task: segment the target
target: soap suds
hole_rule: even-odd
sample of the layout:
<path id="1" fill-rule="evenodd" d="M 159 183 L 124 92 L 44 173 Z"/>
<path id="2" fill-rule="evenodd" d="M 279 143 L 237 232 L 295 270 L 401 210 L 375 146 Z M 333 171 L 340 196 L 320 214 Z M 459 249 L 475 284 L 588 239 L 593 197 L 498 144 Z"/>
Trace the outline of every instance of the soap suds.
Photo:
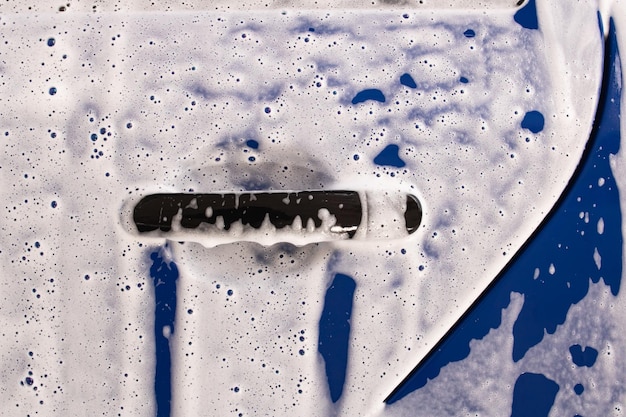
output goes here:
<path id="1" fill-rule="evenodd" d="M 269 247 L 253 243 L 222 245 L 211 249 L 198 244 L 170 242 L 164 261 L 174 260 L 179 269 L 176 323 L 167 332 L 172 355 L 172 415 L 365 415 L 398 411 L 415 415 L 409 398 L 386 410 L 382 401 L 510 259 L 549 211 L 577 165 L 593 120 L 600 77 L 600 43 L 587 4 L 575 19 L 581 48 L 564 47 L 576 40 L 566 34 L 543 35 L 512 24 L 515 9 L 446 11 L 445 20 L 431 19 L 430 13 L 390 10 L 304 11 L 283 7 L 251 13 L 227 9 L 193 11 L 191 6 L 172 8 L 187 13 L 67 13 L 73 10 L 91 11 L 91 5 L 75 2 L 52 15 L 3 4 L 1 190 L 5 218 L 0 256 L 4 299 L 1 374 L 8 388 L 0 393 L 0 414 L 81 415 L 102 413 L 155 416 L 154 376 L 154 305 L 149 255 L 163 245 L 166 238 L 143 239 L 127 232 L 130 224 L 119 224 L 128 201 L 153 193 L 246 192 L 251 190 L 410 189 L 425 207 L 423 224 L 410 238 L 373 244 L 343 242 L 296 247 L 287 243 Z M 509 353 L 512 345 L 510 326 L 523 301 L 514 294 L 503 325 L 471 347 L 485 354 L 451 365 L 415 396 L 434 391 L 456 399 L 459 377 L 455 369 L 468 368 L 488 372 L 479 386 L 463 377 L 464 403 L 455 409 L 432 398 L 418 409 L 426 414 L 459 415 L 459 410 L 499 416 L 511 403 L 513 385 L 521 372 L 542 372 L 561 386 L 553 408 L 591 416 L 591 409 L 615 414 L 584 379 L 585 390 L 578 398 L 563 377 L 532 367 L 529 354 L 517 364 L 502 360 L 493 343 Z M 352 276 L 356 284 L 344 392 L 333 405 L 317 341 L 324 296 L 336 273 Z M 622 375 L 624 358 L 617 353 L 624 342 L 614 327 L 593 342 L 600 352 L 598 363 L 588 371 Z M 623 299 L 592 293 L 579 304 L 597 302 L 623 310 Z M 597 409 L 565 405 L 562 391 L 575 398 L 597 399 Z M 537 110 L 545 117 L 541 130 L 522 127 L 525 114 Z M 351 103 L 359 91 L 376 88 L 385 99 Z M 150 10 L 154 7 L 138 2 L 118 6 L 121 10 Z M 562 329 L 547 338 L 575 343 Z M 620 403 L 623 393 L 613 386 L 610 406 Z M 540 20 L 552 12 L 538 2 Z M 542 51 L 554 51 L 559 58 L 551 62 Z M 410 73 L 416 89 L 400 79 Z M 96 6 L 96 10 L 111 11 L 112 6 Z"/>

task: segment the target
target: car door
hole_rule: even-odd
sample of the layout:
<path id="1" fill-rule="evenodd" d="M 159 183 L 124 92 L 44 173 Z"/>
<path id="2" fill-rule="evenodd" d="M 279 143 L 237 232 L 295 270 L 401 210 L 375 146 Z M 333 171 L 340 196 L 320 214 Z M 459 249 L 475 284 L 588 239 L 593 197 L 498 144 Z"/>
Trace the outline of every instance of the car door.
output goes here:
<path id="1" fill-rule="evenodd" d="M 1 189 L 5 212 L 1 240 L 2 272 L 2 413 L 6 415 L 328 416 L 367 415 L 621 415 L 624 392 L 622 262 L 620 118 L 621 72 L 619 33 L 623 4 L 500 0 L 492 2 L 309 2 L 296 6 L 283 2 L 147 4 L 81 3 L 33 6 L 17 1 L 2 6 Z"/>

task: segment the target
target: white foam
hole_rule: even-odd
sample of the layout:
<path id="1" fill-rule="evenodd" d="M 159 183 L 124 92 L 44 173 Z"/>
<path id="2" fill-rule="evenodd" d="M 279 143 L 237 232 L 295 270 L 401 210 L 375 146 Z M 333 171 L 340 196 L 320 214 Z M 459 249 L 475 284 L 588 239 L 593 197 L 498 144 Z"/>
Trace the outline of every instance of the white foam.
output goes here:
<path id="1" fill-rule="evenodd" d="M 365 415 L 381 412 L 383 399 L 495 277 L 550 210 L 576 167 L 593 121 L 601 70 L 601 56 L 593 3 L 570 5 L 538 0 L 542 31 L 527 31 L 512 22 L 512 9 L 435 12 L 391 9 L 304 11 L 273 3 L 278 8 L 257 12 L 214 10 L 195 11 L 179 5 L 174 13 L 107 13 L 3 14 L 1 163 L 3 214 L 1 250 L 3 317 L 0 414 L 95 415 L 105 410 L 135 416 L 154 416 L 154 306 L 149 255 L 164 242 L 129 235 L 128 201 L 155 192 L 208 192 L 265 188 L 278 190 L 399 188 L 417 194 L 424 207 L 423 227 L 410 238 L 388 241 L 263 247 L 257 243 L 236 243 L 210 248 L 193 243 L 167 242 L 180 272 L 175 332 L 170 333 L 173 379 L 172 415 Z M 437 381 L 455 386 L 468 365 L 485 381 L 498 380 L 505 384 L 459 382 L 471 401 L 460 406 L 495 416 L 509 411 L 512 375 L 519 369 L 509 361 L 510 323 L 522 300 L 514 294 L 505 325 L 471 347 L 490 353 L 479 367 L 470 364 L 481 355 L 448 368 Z M 351 321 L 350 354 L 343 397 L 336 405 L 330 402 L 322 358 L 317 351 L 318 326 L 326 289 L 338 271 L 353 276 L 357 284 Z M 397 144 L 405 167 L 377 166 L 371 161 L 390 143 Z M 520 126 L 525 112 L 537 109 L 545 115 L 545 129 L 535 135 Z M 387 102 L 350 103 L 356 92 L 379 87 Z M 613 353 L 611 366 L 597 368 L 611 376 L 623 371 L 623 357 Z M 104 9 L 155 10 L 150 4 L 126 3 Z M 415 90 L 399 84 L 400 75 L 410 72 L 419 86 Z M 435 405 L 417 411 L 444 416 L 457 413 Z M 612 329 L 606 346 L 623 346 L 623 338 Z M 19 384 L 32 370 L 38 391 Z M 91 10 L 92 4 L 73 2 L 68 10 Z M 393 406 L 401 415 L 409 412 L 411 401 Z M 611 160 L 623 179 L 621 155 Z M 249 138 L 261 144 L 254 152 L 244 146 Z M 26 2 L 0 8 L 27 11 Z M 467 28 L 475 29 L 474 39 L 462 35 Z M 36 4 L 38 11 L 59 7 Z M 555 407 L 566 407 L 559 396 Z"/>

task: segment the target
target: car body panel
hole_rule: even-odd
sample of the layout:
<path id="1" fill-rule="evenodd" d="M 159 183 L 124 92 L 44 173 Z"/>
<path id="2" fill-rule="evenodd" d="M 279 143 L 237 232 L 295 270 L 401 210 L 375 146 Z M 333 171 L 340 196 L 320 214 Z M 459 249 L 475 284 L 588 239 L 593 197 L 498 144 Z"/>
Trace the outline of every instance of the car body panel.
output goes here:
<path id="1" fill-rule="evenodd" d="M 140 4 L 128 13 L 77 11 L 2 13 L 3 50 L 1 190 L 6 212 L 2 226 L 3 350 L 3 413 L 162 415 L 413 415 L 429 389 L 450 394 L 445 401 L 420 408 L 424 414 L 451 415 L 474 412 L 497 415 L 512 409 L 518 374 L 539 371 L 514 357 L 510 330 L 526 300 L 508 291 L 500 327 L 470 346 L 492 352 L 490 359 L 510 372 L 476 374 L 494 400 L 444 374 L 391 406 L 383 401 L 450 330 L 516 256 L 554 208 L 578 171 L 596 118 L 604 67 L 603 39 L 597 3 L 532 1 L 517 7 L 426 9 L 413 5 L 382 3 L 375 8 L 338 4 L 333 7 L 243 6 L 236 11 L 227 6 L 159 12 Z M 172 239 L 137 235 L 132 220 L 132 207 L 148 194 L 329 190 L 345 189 L 371 193 L 404 192 L 417 195 L 424 210 L 421 227 L 407 238 L 270 246 L 245 241 L 213 247 L 202 246 L 190 232 Z M 349 353 L 334 366 L 345 368 L 339 390 L 329 378 L 322 325 L 334 284 L 351 281 L 342 303 L 347 310 L 349 338 L 338 342 Z M 600 280 L 571 311 L 593 301 L 612 306 L 615 295 Z M 583 396 L 564 389 L 565 381 L 543 371 L 562 388 L 555 396 L 560 411 L 569 398 L 603 398 L 586 384 Z M 618 362 L 592 368 L 601 374 L 613 366 L 619 380 L 625 359 L 598 345 L 600 362 L 611 352 Z M 389 206 L 368 206 L 370 212 L 384 218 Z M 538 28 L 518 17 L 534 13 Z M 612 410 L 622 400 L 613 398 L 602 403 Z M 481 364 L 471 355 L 461 365 Z M 462 386 L 469 397 L 454 397 Z M 598 309 L 603 316 L 615 310 Z"/>

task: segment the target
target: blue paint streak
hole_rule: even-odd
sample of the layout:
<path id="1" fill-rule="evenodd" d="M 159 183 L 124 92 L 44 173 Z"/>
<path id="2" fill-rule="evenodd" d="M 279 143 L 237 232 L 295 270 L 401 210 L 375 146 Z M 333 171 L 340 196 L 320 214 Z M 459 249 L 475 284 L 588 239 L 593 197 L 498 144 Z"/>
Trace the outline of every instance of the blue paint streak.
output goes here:
<path id="1" fill-rule="evenodd" d="M 153 264 L 150 268 L 150 275 L 153 279 L 156 305 L 155 312 L 155 328 L 156 362 L 155 391 L 157 406 L 157 417 L 169 417 L 171 406 L 171 359 L 169 341 L 163 334 L 163 328 L 168 325 L 174 335 L 174 328 L 176 304 L 176 281 L 179 276 L 177 265 L 173 262 L 167 263 L 161 255 L 161 250 L 149 254 Z"/>
<path id="2" fill-rule="evenodd" d="M 352 100 L 352 104 L 356 104 L 364 102 L 370 100 L 381 102 L 385 102 L 386 99 L 384 95 L 381 90 L 377 89 L 366 89 L 357 93 Z"/>
<path id="3" fill-rule="evenodd" d="M 589 346 L 584 349 L 580 345 L 576 344 L 569 347 L 569 351 L 572 356 L 573 363 L 580 367 L 591 367 L 594 365 L 598 355 L 598 351 L 595 349 Z"/>
<path id="4" fill-rule="evenodd" d="M 399 156 L 399 149 L 398 145 L 390 144 L 381 151 L 374 159 L 374 163 L 381 166 L 391 166 L 400 168 L 405 166 L 406 164 Z"/>
<path id="5" fill-rule="evenodd" d="M 325 296 L 324 307 L 320 320 L 318 349 L 324 359 L 326 372 L 332 401 L 335 402 L 341 397 L 345 381 L 349 344 L 350 320 L 356 283 L 351 277 L 337 273 Z"/>
<path id="6" fill-rule="evenodd" d="M 543 114 L 538 111 L 534 110 L 526 113 L 521 123 L 521 127 L 529 130 L 534 133 L 537 133 L 543 130 L 545 121 Z"/>
<path id="7" fill-rule="evenodd" d="M 500 326 L 502 310 L 508 306 L 512 292 L 524 294 L 524 303 L 513 329 L 514 342 L 512 360 L 517 361 L 524 357 L 528 350 L 542 341 L 545 333 L 553 334 L 558 326 L 564 322 L 570 307 L 584 298 L 588 293 L 590 282 L 597 283 L 601 280 L 610 288 L 613 295 L 618 295 L 621 283 L 623 238 L 621 232 L 622 222 L 618 189 L 610 167 L 609 155 L 618 153 L 620 145 L 620 119 L 621 81 L 617 79 L 616 69 L 621 68 L 614 23 L 611 19 L 607 48 L 608 54 L 606 88 L 602 93 L 598 110 L 598 123 L 593 130 L 588 152 L 581 162 L 581 168 L 574 177 L 566 195 L 558 202 L 556 208 L 493 283 L 491 287 L 449 332 L 443 340 L 410 375 L 387 400 L 390 405 L 438 376 L 441 369 L 448 364 L 466 358 L 470 352 L 469 341 L 485 337 L 489 331 Z M 599 271 L 592 256 L 596 247 L 602 258 L 602 265 Z M 605 221 L 604 233 L 600 236 L 595 228 L 600 217 Z M 589 212 L 589 223 L 579 217 L 580 212 Z M 555 265 L 555 275 L 548 274 L 550 264 Z M 535 267 L 541 270 L 538 278 L 534 279 Z M 599 177 L 605 178 L 604 186 L 598 186 Z"/>
<path id="8" fill-rule="evenodd" d="M 603 40 L 604 40 L 605 31 L 603 21 L 602 15 L 598 9 L 597 14 L 598 23 L 600 30 L 600 39 Z"/>
<path id="9" fill-rule="evenodd" d="M 523 27 L 529 29 L 538 29 L 538 20 L 537 15 L 536 4 L 535 0 L 530 0 L 527 4 L 516 12 L 514 16 L 514 20 Z"/>
<path id="10" fill-rule="evenodd" d="M 559 385 L 541 374 L 527 373 L 519 375 L 514 388 L 512 410 L 511 417 L 548 417 L 550 410 L 553 406 L 556 395 L 559 390 Z"/>
<path id="11" fill-rule="evenodd" d="M 410 74 L 406 73 L 400 77 L 400 83 L 403 85 L 413 89 L 417 88 L 417 84 L 416 83 Z"/>

